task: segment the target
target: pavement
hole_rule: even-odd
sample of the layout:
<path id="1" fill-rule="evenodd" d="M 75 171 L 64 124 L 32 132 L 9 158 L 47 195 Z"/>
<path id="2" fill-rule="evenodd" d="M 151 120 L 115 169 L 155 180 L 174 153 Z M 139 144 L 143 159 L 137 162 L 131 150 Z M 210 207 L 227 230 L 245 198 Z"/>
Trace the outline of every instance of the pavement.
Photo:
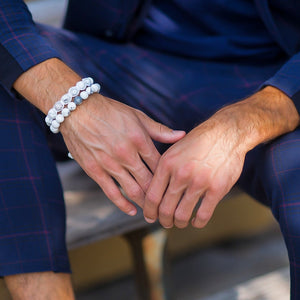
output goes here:
<path id="1" fill-rule="evenodd" d="M 177 259 L 171 262 L 170 280 L 171 284 L 173 300 L 289 300 L 289 283 L 288 260 L 286 250 L 281 236 L 278 230 L 275 229 L 271 231 L 251 238 L 233 240 L 215 245 L 212 247 L 200 249 Z M 128 299 L 133 300 L 137 300 L 134 279 L 130 276 L 128 276 L 104 285 L 100 285 L 91 290 L 77 294 L 77 300 L 96 300 L 100 299 L 111 300 Z"/>

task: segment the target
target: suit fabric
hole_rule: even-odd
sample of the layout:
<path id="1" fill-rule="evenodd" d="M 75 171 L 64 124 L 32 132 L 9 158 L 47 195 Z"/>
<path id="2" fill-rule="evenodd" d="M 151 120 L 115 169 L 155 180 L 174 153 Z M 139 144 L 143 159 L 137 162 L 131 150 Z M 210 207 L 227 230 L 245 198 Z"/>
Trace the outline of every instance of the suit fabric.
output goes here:
<path id="1" fill-rule="evenodd" d="M 0 58 L 3 63 L 0 67 L 0 99 L 2 107 L 0 114 L 1 157 L 0 162 L 0 196 L 1 230 L 0 275 L 47 270 L 70 272 L 64 240 L 65 216 L 62 192 L 50 148 L 58 142 L 49 139 L 49 133 L 45 128 L 40 113 L 27 102 L 16 99 L 12 89 L 13 81 L 27 69 L 51 57 L 58 57 L 83 76 L 91 76 L 103 84 L 103 93 L 127 104 L 142 110 L 153 118 L 174 128 L 189 130 L 226 104 L 232 103 L 250 95 L 265 85 L 273 85 L 290 95 L 299 111 L 300 71 L 299 65 L 300 35 L 300 5 L 297 1 L 253 0 L 259 15 L 282 54 L 274 59 L 256 64 L 238 61 L 204 61 L 194 58 L 177 56 L 147 48 L 132 42 L 151 6 L 151 1 L 118 1 L 86 0 L 84 6 L 77 0 L 70 0 L 64 30 L 34 24 L 23 2 L 16 0 L 1 0 L 0 5 Z M 244 169 L 238 184 L 258 200 L 270 207 L 281 228 L 289 254 L 291 270 L 291 299 L 300 299 L 300 217 L 300 194 L 299 190 L 300 172 L 299 148 L 300 132 L 298 128 L 293 132 L 285 135 L 267 144 L 260 145 L 247 154 Z"/>

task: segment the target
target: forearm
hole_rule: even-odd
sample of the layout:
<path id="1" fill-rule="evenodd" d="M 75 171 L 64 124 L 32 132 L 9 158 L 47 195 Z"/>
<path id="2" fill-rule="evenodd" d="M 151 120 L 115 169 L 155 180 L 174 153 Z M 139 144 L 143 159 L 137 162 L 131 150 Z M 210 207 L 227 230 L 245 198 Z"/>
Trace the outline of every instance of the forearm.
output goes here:
<path id="1" fill-rule="evenodd" d="M 297 111 L 291 99 L 279 90 L 273 87 L 269 86 L 250 97 L 244 100 L 223 108 L 212 117 L 212 121 L 221 124 L 227 125 L 229 130 L 228 134 L 232 134 L 233 131 L 240 150 L 246 153 L 259 144 L 266 142 L 286 133 L 294 130 L 299 124 L 300 119 Z"/>
<path id="2" fill-rule="evenodd" d="M 75 85 L 80 79 L 79 75 L 73 71 L 59 59 L 54 58 L 45 61 L 31 68 L 20 76 L 15 82 L 13 86 L 20 94 L 47 115 L 48 110 L 53 107 L 54 103 L 60 99 L 62 95 L 66 93 L 70 87 Z"/>

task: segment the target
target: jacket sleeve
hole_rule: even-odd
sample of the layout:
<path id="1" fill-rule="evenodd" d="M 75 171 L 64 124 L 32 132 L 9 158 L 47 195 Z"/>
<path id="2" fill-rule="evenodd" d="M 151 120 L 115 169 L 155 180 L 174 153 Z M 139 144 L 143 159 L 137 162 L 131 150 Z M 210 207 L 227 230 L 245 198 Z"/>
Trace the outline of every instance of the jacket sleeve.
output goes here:
<path id="1" fill-rule="evenodd" d="M 59 54 L 55 51 L 47 41 L 47 40 L 40 35 L 37 28 L 34 23 L 31 15 L 25 3 L 21 0 L 0 0 L 0 83 L 6 90 L 11 91 L 13 83 L 21 74 L 33 66 L 50 58 L 57 57 L 59 58 Z"/>
<path id="2" fill-rule="evenodd" d="M 268 85 L 276 87 L 282 91 L 292 99 L 299 113 L 300 113 L 300 52 L 293 56 L 280 68 L 276 74 L 266 81 L 264 82 L 263 87 Z"/>

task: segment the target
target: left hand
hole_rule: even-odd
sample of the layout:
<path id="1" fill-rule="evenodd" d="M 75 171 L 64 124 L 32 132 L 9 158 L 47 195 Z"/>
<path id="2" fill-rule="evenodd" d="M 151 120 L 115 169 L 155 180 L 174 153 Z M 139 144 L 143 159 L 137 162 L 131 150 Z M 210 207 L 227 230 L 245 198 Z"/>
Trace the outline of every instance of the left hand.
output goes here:
<path id="1" fill-rule="evenodd" d="M 237 181 L 241 173 L 244 161 L 245 153 L 239 150 L 237 139 L 233 140 L 234 135 L 230 133 L 228 127 L 221 124 L 217 125 L 210 121 L 208 121 L 194 129 L 181 140 L 172 146 L 161 158 L 147 193 L 144 208 L 144 216 L 149 219 L 156 220 L 158 216 L 160 222 L 164 227 L 169 228 L 175 226 L 179 228 L 183 228 L 187 226 L 194 210 L 201 197 L 203 198 L 193 223 L 195 227 L 204 227 L 211 217 L 215 208 L 218 203 Z"/>
<path id="2" fill-rule="evenodd" d="M 201 124 L 172 146 L 162 155 L 146 195 L 144 206 L 144 215 L 147 222 L 152 223 L 158 218 L 161 224 L 166 228 L 170 228 L 174 225 L 180 228 L 186 227 L 198 202 L 202 199 L 201 204 L 192 223 L 193 227 L 202 228 L 207 224 L 220 200 L 225 196 L 237 181 L 241 174 L 246 153 L 257 145 L 290 131 L 294 130 L 299 123 L 299 116 L 292 101 L 280 91 L 272 87 L 266 87 L 265 89 L 244 100 L 226 107 L 220 110 L 205 122 Z"/>

